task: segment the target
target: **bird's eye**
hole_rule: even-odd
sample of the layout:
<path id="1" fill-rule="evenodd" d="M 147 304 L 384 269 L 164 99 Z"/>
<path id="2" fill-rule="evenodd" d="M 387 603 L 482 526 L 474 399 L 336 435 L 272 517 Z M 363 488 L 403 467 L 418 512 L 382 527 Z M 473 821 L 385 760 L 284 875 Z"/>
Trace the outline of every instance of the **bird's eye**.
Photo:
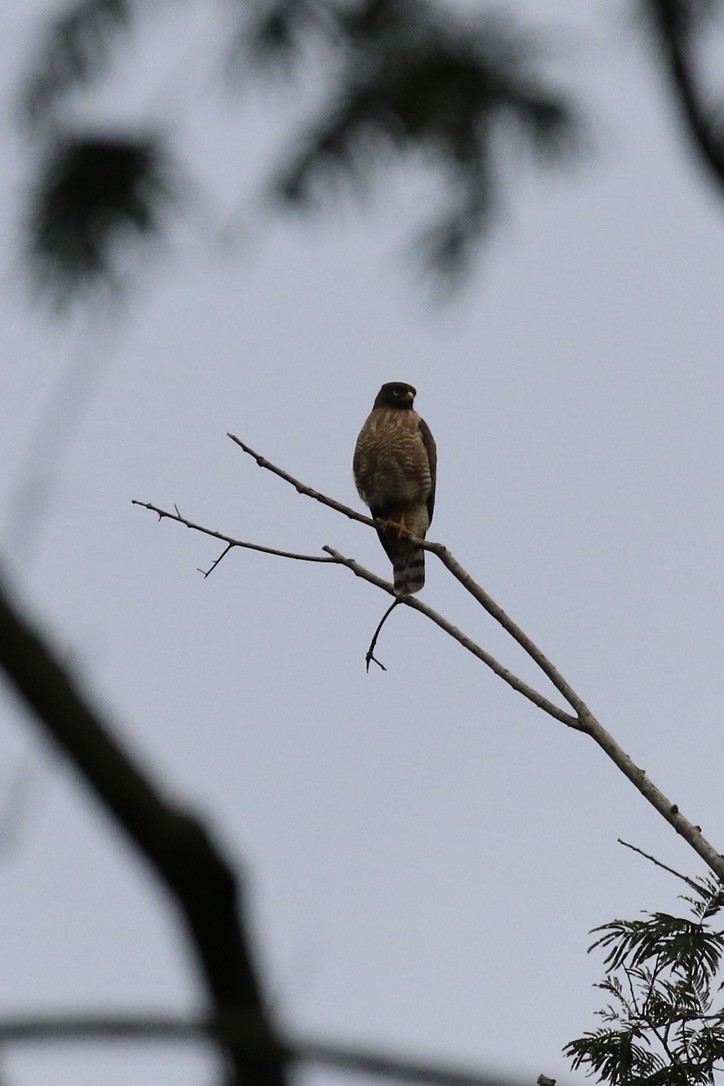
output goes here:
<path id="1" fill-rule="evenodd" d="M 392 391 L 392 395 L 396 397 L 399 396 L 399 390 L 397 389 L 393 389 Z"/>

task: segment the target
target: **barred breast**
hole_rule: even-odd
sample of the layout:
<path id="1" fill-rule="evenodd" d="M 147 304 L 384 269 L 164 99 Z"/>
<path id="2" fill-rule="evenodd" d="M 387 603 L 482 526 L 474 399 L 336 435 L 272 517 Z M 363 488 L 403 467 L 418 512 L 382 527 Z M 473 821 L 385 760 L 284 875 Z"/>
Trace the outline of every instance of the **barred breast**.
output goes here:
<path id="1" fill-rule="evenodd" d="M 376 516 L 382 516 L 389 507 L 426 501 L 431 485 L 429 460 L 420 433 L 420 418 L 415 411 L 400 411 L 380 408 L 373 411 L 365 422 L 357 441 L 354 457 L 354 474 L 359 494 Z"/>

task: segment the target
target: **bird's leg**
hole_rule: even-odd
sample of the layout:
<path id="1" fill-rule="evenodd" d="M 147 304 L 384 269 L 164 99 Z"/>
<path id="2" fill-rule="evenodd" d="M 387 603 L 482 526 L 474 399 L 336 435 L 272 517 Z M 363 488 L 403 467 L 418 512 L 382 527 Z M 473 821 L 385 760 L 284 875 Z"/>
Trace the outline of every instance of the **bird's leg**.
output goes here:
<path id="1" fill-rule="evenodd" d="M 385 531 L 392 531 L 396 533 L 399 538 L 409 537 L 411 533 L 405 523 L 404 512 L 398 521 L 390 518 L 375 518 L 377 525 Z"/>

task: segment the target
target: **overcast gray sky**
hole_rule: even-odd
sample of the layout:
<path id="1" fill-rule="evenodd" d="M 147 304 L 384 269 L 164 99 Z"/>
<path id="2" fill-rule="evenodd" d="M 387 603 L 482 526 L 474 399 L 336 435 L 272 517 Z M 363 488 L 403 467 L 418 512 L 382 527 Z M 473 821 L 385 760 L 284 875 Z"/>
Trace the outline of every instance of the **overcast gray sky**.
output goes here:
<path id="1" fill-rule="evenodd" d="M 374 534 L 302 498 L 249 461 L 225 436 L 228 430 L 321 490 L 355 504 L 350 455 L 379 384 L 392 378 L 411 382 L 439 447 L 438 501 L 431 536 L 444 542 L 551 657 L 630 754 L 718 847 L 724 848 L 721 772 L 722 460 L 724 207 L 685 147 L 659 76 L 622 4 L 530 0 L 508 5 L 537 24 L 559 26 L 556 72 L 581 98 L 598 149 L 572 171 L 512 170 L 505 187 L 505 213 L 466 290 L 446 307 L 434 305 L 404 253 L 432 185 L 413 170 L 395 169 L 364 207 L 346 198 L 316 219 L 243 217 L 237 244 L 223 252 L 201 210 L 144 269 L 122 315 L 56 323 L 27 305 L 17 247 L 21 187 L 32 164 L 6 109 L 2 122 L 3 363 L 0 367 L 0 508 L 12 511 L 4 536 L 19 586 L 93 696 L 173 793 L 198 804 L 246 872 L 263 976 L 281 1023 L 301 1033 L 378 1044 L 529 1077 L 566 1075 L 560 1047 L 593 1024 L 601 959 L 586 957 L 590 928 L 609 919 L 674 908 L 680 885 L 616 844 L 619 835 L 693 875 L 702 867 L 590 741 L 545 718 L 418 615 L 399 611 L 386 626 L 377 652 L 389 670 L 364 673 L 364 653 L 387 599 L 343 570 L 234 552 L 206 582 L 197 571 L 220 553 L 212 542 L 130 506 L 131 498 L 154 501 L 239 537 L 307 552 L 329 543 L 386 576 L 389 566 Z M 40 744 L 32 723 L 3 688 L 0 692 L 0 789 L 30 763 L 29 795 L 15 845 L 0 854 L 0 1014 L 58 1009 L 190 1010 L 200 1003 L 195 975 L 157 887 L 72 773 Z M 97 97 L 98 117 L 170 119 L 193 174 L 222 218 L 257 192 L 294 122 L 294 91 L 252 91 L 242 104 L 222 96 L 210 73 L 223 36 L 201 1 L 183 18 L 171 4 Z M 6 1050 L 1 1068 L 11 1086 L 149 1083 L 211 1084 L 215 1068 L 204 1054 L 152 1048 Z M 61 425 L 33 457 L 34 471 L 61 468 L 53 502 L 41 524 L 18 520 L 18 472 L 53 389 L 73 357 L 81 364 L 81 384 L 101 376 L 59 465 Z M 534 671 L 437 563 L 430 560 L 424 598 L 530 679 Z M 0 24 L 2 95 L 9 103 L 48 2 L 6 5 Z"/>

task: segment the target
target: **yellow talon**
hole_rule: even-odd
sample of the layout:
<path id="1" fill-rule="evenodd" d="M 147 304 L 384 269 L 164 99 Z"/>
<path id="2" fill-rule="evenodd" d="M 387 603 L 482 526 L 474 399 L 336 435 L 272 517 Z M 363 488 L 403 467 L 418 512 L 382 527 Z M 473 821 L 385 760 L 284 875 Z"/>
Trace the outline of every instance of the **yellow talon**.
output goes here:
<path id="1" fill-rule="evenodd" d="M 396 532 L 400 538 L 410 536 L 411 533 L 405 524 L 404 517 L 398 521 L 387 519 L 377 519 L 376 522 L 378 526 L 384 530 Z"/>

